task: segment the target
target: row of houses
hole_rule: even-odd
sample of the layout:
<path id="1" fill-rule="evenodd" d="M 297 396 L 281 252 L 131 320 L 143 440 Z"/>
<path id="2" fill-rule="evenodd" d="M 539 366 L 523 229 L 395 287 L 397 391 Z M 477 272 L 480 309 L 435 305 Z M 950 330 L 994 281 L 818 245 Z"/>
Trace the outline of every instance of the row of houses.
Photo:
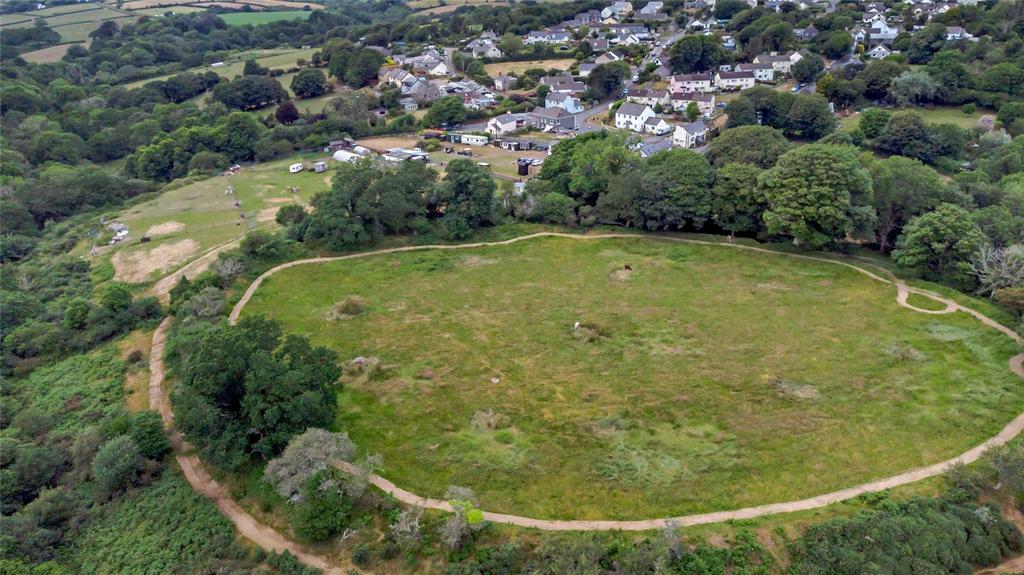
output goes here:
<path id="1" fill-rule="evenodd" d="M 703 120 L 698 120 L 681 125 L 673 125 L 664 118 L 658 116 L 650 106 L 633 102 L 626 102 L 621 105 L 616 112 L 614 122 L 617 128 L 650 135 L 661 136 L 672 132 L 672 144 L 677 147 L 688 148 L 698 147 L 706 143 L 709 130 Z"/>

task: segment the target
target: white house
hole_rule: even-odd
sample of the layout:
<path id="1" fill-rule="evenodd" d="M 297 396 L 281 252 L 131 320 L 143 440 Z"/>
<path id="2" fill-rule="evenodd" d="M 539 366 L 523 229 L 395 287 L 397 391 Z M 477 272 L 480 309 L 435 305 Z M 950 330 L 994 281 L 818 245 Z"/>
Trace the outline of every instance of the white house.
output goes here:
<path id="1" fill-rule="evenodd" d="M 549 108 L 554 107 L 558 107 L 563 109 L 570 113 L 575 114 L 582 112 L 584 108 L 579 98 L 567 93 L 554 92 L 548 94 L 545 99 L 545 107 Z"/>
<path id="2" fill-rule="evenodd" d="M 682 148 L 693 148 L 701 146 L 706 142 L 708 133 L 708 128 L 701 119 L 696 121 L 676 127 L 672 138 L 674 146 Z"/>
<path id="3" fill-rule="evenodd" d="M 753 87 L 756 81 L 754 72 L 735 71 L 731 72 L 719 71 L 715 77 L 715 86 L 721 90 L 741 90 Z"/>
<path id="4" fill-rule="evenodd" d="M 650 117 L 643 123 L 644 131 L 656 135 L 662 135 L 666 134 L 672 130 L 672 126 L 664 119 L 659 117 Z"/>
<path id="5" fill-rule="evenodd" d="M 770 82 L 774 81 L 775 69 L 772 64 L 766 63 L 742 63 L 735 66 L 734 71 L 743 72 L 754 72 L 755 80 L 759 82 Z"/>
<path id="6" fill-rule="evenodd" d="M 627 102 L 622 104 L 616 112 L 615 117 L 615 126 L 620 129 L 625 129 L 637 132 L 644 132 L 647 120 L 655 116 L 654 111 L 648 106 L 631 102 Z"/>
<path id="7" fill-rule="evenodd" d="M 691 74 L 674 75 L 669 78 L 669 90 L 672 92 L 709 92 L 713 90 L 713 79 L 710 73 L 697 73 Z"/>
<path id="8" fill-rule="evenodd" d="M 766 63 L 771 64 L 775 71 L 783 74 L 787 74 L 791 73 L 792 65 L 804 58 L 803 55 L 796 51 L 783 54 L 760 54 L 754 57 L 753 63 Z"/>
<path id="9" fill-rule="evenodd" d="M 475 39 L 468 44 L 467 48 L 475 58 L 501 58 L 503 54 L 500 49 L 498 49 L 493 40 L 487 39 Z"/>
<path id="10" fill-rule="evenodd" d="M 616 1 L 600 12 L 602 19 L 607 19 L 612 18 L 619 19 L 633 12 L 633 6 L 631 2 L 625 1 Z"/>
<path id="11" fill-rule="evenodd" d="M 567 32 L 563 31 L 548 31 L 530 31 L 524 39 L 524 43 L 530 45 L 540 43 L 557 44 L 559 45 L 568 43 L 571 39 L 571 35 Z"/>
<path id="12" fill-rule="evenodd" d="M 486 130 L 493 137 L 498 137 L 517 130 L 518 124 L 516 117 L 510 114 L 503 114 L 492 118 L 488 122 Z"/>
<path id="13" fill-rule="evenodd" d="M 956 42 L 967 39 L 973 38 L 973 36 L 963 28 L 959 26 L 946 26 L 946 40 Z"/>
<path id="14" fill-rule="evenodd" d="M 882 44 L 878 44 L 866 53 L 869 58 L 877 60 L 883 59 L 893 53 L 889 48 Z"/>
<path id="15" fill-rule="evenodd" d="M 650 1 L 640 10 L 640 14 L 645 16 L 652 15 L 656 14 L 664 8 L 664 2 L 660 1 Z"/>
<path id="16" fill-rule="evenodd" d="M 669 105 L 669 99 L 667 90 L 646 89 L 637 89 L 629 94 L 626 99 L 627 101 L 653 107 L 659 105 Z"/>

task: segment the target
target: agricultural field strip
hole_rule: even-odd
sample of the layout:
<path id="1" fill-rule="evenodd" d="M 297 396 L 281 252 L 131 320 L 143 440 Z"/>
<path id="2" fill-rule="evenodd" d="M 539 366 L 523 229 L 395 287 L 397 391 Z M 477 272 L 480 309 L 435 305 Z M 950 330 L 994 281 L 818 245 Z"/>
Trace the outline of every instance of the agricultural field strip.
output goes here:
<path id="1" fill-rule="evenodd" d="M 1024 430 L 1024 412 L 1009 423 L 995 436 L 962 454 L 948 460 L 875 481 L 805 499 L 744 508 L 735 510 L 647 520 L 546 520 L 485 511 L 485 518 L 498 523 L 554 531 L 577 530 L 620 530 L 641 531 L 661 528 L 669 524 L 689 526 L 814 509 L 849 499 L 862 494 L 891 488 L 940 475 L 954 465 L 976 462 L 988 449 L 1005 444 Z M 1012 330 L 974 310 L 960 305 L 933 292 L 908 286 L 891 274 L 889 279 L 856 265 L 828 258 L 781 252 L 749 246 L 661 236 L 649 236 L 657 239 L 701 245 L 728 247 L 842 265 L 885 284 L 894 284 L 897 288 L 897 302 L 904 307 L 925 314 L 941 314 L 963 311 L 1019 342 L 1021 338 Z M 504 241 L 451 245 L 410 246 L 341 256 L 312 258 L 285 263 L 266 271 L 252 283 L 230 313 L 229 322 L 235 324 L 245 306 L 265 279 L 279 271 L 300 265 L 354 259 L 384 254 L 428 250 L 452 250 L 510 244 L 540 237 L 558 237 L 576 239 L 637 238 L 636 234 L 612 234 L 580 235 L 550 232 L 541 232 Z M 450 505 L 444 501 L 422 497 L 402 489 L 380 476 L 370 475 L 370 482 L 407 504 L 446 511 L 451 511 Z M 910 305 L 907 300 L 911 292 L 945 304 L 943 310 L 927 310 Z M 1024 352 L 1011 358 L 1008 366 L 1017 375 L 1024 379 Z M 352 473 L 355 468 L 341 461 L 337 466 Z"/>

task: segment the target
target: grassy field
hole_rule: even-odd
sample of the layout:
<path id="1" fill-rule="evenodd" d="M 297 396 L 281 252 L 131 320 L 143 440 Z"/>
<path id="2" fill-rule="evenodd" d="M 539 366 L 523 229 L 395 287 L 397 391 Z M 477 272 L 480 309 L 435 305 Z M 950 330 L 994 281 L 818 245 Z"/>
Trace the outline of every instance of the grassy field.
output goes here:
<path id="1" fill-rule="evenodd" d="M 221 17 L 228 25 L 238 26 L 245 25 L 259 25 L 282 20 L 306 20 L 312 12 L 292 10 L 294 11 L 283 11 L 243 12 L 228 14 L 222 14 Z"/>
<path id="2" fill-rule="evenodd" d="M 62 59 L 70 47 L 79 43 L 68 43 L 66 44 L 61 44 L 22 54 L 21 57 L 28 62 L 35 63 L 45 63 L 56 62 Z"/>
<path id="3" fill-rule="evenodd" d="M 444 166 L 453 159 L 466 158 L 478 162 L 485 162 L 489 164 L 493 174 L 506 179 L 520 179 L 517 173 L 517 158 L 524 157 L 542 159 L 547 157 L 546 152 L 534 151 L 510 151 L 490 146 L 471 146 L 460 144 L 442 143 L 457 150 L 471 149 L 474 155 L 470 158 L 440 151 L 428 153 L 435 167 L 443 172 Z M 365 139 L 357 142 L 361 145 L 379 152 L 396 147 L 414 148 L 419 140 L 416 136 L 391 136 Z"/>
<path id="4" fill-rule="evenodd" d="M 128 19 L 132 17 L 128 12 L 101 4 L 90 3 L 60 6 L 26 13 L 6 15 L 0 26 L 0 33 L 5 28 L 21 28 L 32 27 L 37 18 L 43 18 L 49 27 L 61 35 L 61 43 L 84 42 L 89 39 L 89 33 L 95 30 L 103 21 Z M 53 53 L 40 50 L 33 53 L 37 62 L 54 61 L 53 55 L 59 52 L 59 47 L 54 47 Z"/>
<path id="5" fill-rule="evenodd" d="M 993 115 L 994 112 L 986 110 L 979 110 L 972 114 L 964 114 L 960 107 L 942 106 L 930 108 L 908 108 L 907 110 L 919 114 L 926 122 L 934 124 L 953 124 L 966 129 L 970 129 L 978 126 L 978 122 L 984 115 Z M 845 117 L 839 117 L 840 129 L 847 131 L 852 131 L 858 126 L 859 114 L 855 113 Z M 891 110 L 894 112 L 903 110 Z"/>
<path id="6" fill-rule="evenodd" d="M 735 508 L 814 495 L 948 458 L 992 435 L 1024 407 L 1018 382 L 1005 366 L 1014 343 L 965 314 L 935 317 L 897 307 L 894 289 L 841 266 L 716 247 L 678 245 L 645 239 L 588 241 L 544 239 L 521 244 L 453 252 L 410 253 L 293 268 L 275 275 L 259 289 L 243 315 L 266 314 L 338 351 L 341 359 L 376 355 L 386 367 L 371 379 L 352 380 L 340 395 L 339 423 L 365 451 L 383 454 L 385 476 L 418 493 L 439 497 L 450 483 L 474 488 L 486 509 L 543 517 L 638 518 Z M 334 304 L 352 296 L 363 297 L 368 312 L 349 319 L 327 320 Z M 573 334 L 575 321 L 581 321 L 592 341 Z"/>
<path id="7" fill-rule="evenodd" d="M 553 69 L 568 70 L 570 65 L 576 61 L 571 58 L 565 58 L 561 59 L 538 60 L 528 61 L 506 62 L 495 63 L 484 65 L 488 75 L 493 77 L 499 74 L 507 74 L 511 72 L 518 74 L 530 68 L 540 68 L 546 70 Z"/>
<path id="8" fill-rule="evenodd" d="M 189 70 L 195 72 L 213 71 L 224 77 L 230 79 L 242 74 L 246 60 L 254 59 L 262 66 L 272 69 L 285 69 L 297 66 L 297 60 L 302 59 L 309 61 L 313 53 L 319 50 L 319 48 L 307 48 L 307 49 L 263 50 L 253 50 L 237 53 L 226 59 L 224 66 L 214 67 L 206 66 Z M 125 89 L 131 89 L 139 87 L 149 82 L 166 79 L 175 74 L 169 74 L 123 84 Z M 276 78 L 287 90 L 289 86 L 291 75 L 286 74 Z"/>
<path id="9" fill-rule="evenodd" d="M 295 158 L 246 168 L 237 175 L 214 177 L 165 192 L 155 199 L 129 208 L 119 216 L 118 220 L 128 225 L 132 234 L 127 243 L 116 246 L 112 253 L 119 280 L 142 281 L 178 267 L 212 248 L 242 236 L 250 226 L 261 229 L 277 227 L 273 219 L 279 206 L 297 202 L 306 203 L 316 193 L 328 188 L 331 171 L 319 174 L 309 171 L 293 174 L 288 173 L 288 166 L 300 159 Z M 234 186 L 235 195 L 225 195 L 228 185 Z M 149 235 L 153 241 L 142 243 L 138 241 L 144 235 Z M 293 194 L 290 190 L 293 185 L 299 191 Z"/>

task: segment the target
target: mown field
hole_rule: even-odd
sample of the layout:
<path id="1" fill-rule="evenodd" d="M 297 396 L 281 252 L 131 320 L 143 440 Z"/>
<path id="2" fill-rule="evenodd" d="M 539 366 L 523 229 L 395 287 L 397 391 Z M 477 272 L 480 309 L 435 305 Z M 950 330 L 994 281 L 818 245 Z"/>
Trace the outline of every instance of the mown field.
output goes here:
<path id="1" fill-rule="evenodd" d="M 556 518 L 642 518 L 736 508 L 811 496 L 943 460 L 977 444 L 994 433 L 1024 407 L 1019 383 L 1005 366 L 1015 344 L 965 314 L 932 317 L 896 306 L 895 289 L 841 266 L 717 247 L 681 245 L 647 239 L 582 241 L 543 239 L 504 247 L 401 254 L 297 267 L 278 273 L 260 288 L 243 315 L 265 314 L 335 350 L 343 361 L 359 356 L 380 358 L 383 369 L 369 379 L 355 378 L 340 395 L 339 428 L 347 430 L 364 451 L 384 455 L 383 476 L 422 495 L 441 496 L 450 483 L 474 488 L 485 509 Z M 365 313 L 341 320 L 331 313 L 336 304 L 354 296 L 362 297 Z"/>
<path id="2" fill-rule="evenodd" d="M 318 174 L 310 171 L 293 174 L 288 173 L 288 165 L 301 160 L 294 158 L 247 168 L 235 175 L 214 177 L 164 192 L 156 199 L 131 207 L 121 214 L 118 220 L 128 225 L 131 233 L 128 243 L 116 246 L 112 251 L 118 279 L 136 282 L 151 279 L 177 268 L 212 248 L 240 237 L 250 228 L 263 229 L 277 227 L 274 217 L 278 208 L 291 203 L 306 203 L 318 192 L 328 188 L 332 171 Z M 153 240 L 145 243 L 138 242 L 144 234 Z M 234 195 L 224 194 L 229 185 L 234 187 Z M 306 161 L 312 166 L 312 155 Z M 298 189 L 294 194 L 290 187 Z"/>
<path id="3" fill-rule="evenodd" d="M 569 70 L 570 65 L 576 61 L 571 58 L 525 61 L 503 62 L 495 63 L 485 65 L 485 69 L 490 76 L 512 73 L 519 74 L 531 68 L 539 68 L 546 71 L 552 69 Z"/>
<path id="4" fill-rule="evenodd" d="M 221 17 L 228 25 L 236 26 L 245 25 L 259 25 L 271 22 L 285 20 L 307 20 L 311 12 L 305 11 L 294 11 L 277 11 L 243 12 L 226 14 L 222 14 Z"/>

